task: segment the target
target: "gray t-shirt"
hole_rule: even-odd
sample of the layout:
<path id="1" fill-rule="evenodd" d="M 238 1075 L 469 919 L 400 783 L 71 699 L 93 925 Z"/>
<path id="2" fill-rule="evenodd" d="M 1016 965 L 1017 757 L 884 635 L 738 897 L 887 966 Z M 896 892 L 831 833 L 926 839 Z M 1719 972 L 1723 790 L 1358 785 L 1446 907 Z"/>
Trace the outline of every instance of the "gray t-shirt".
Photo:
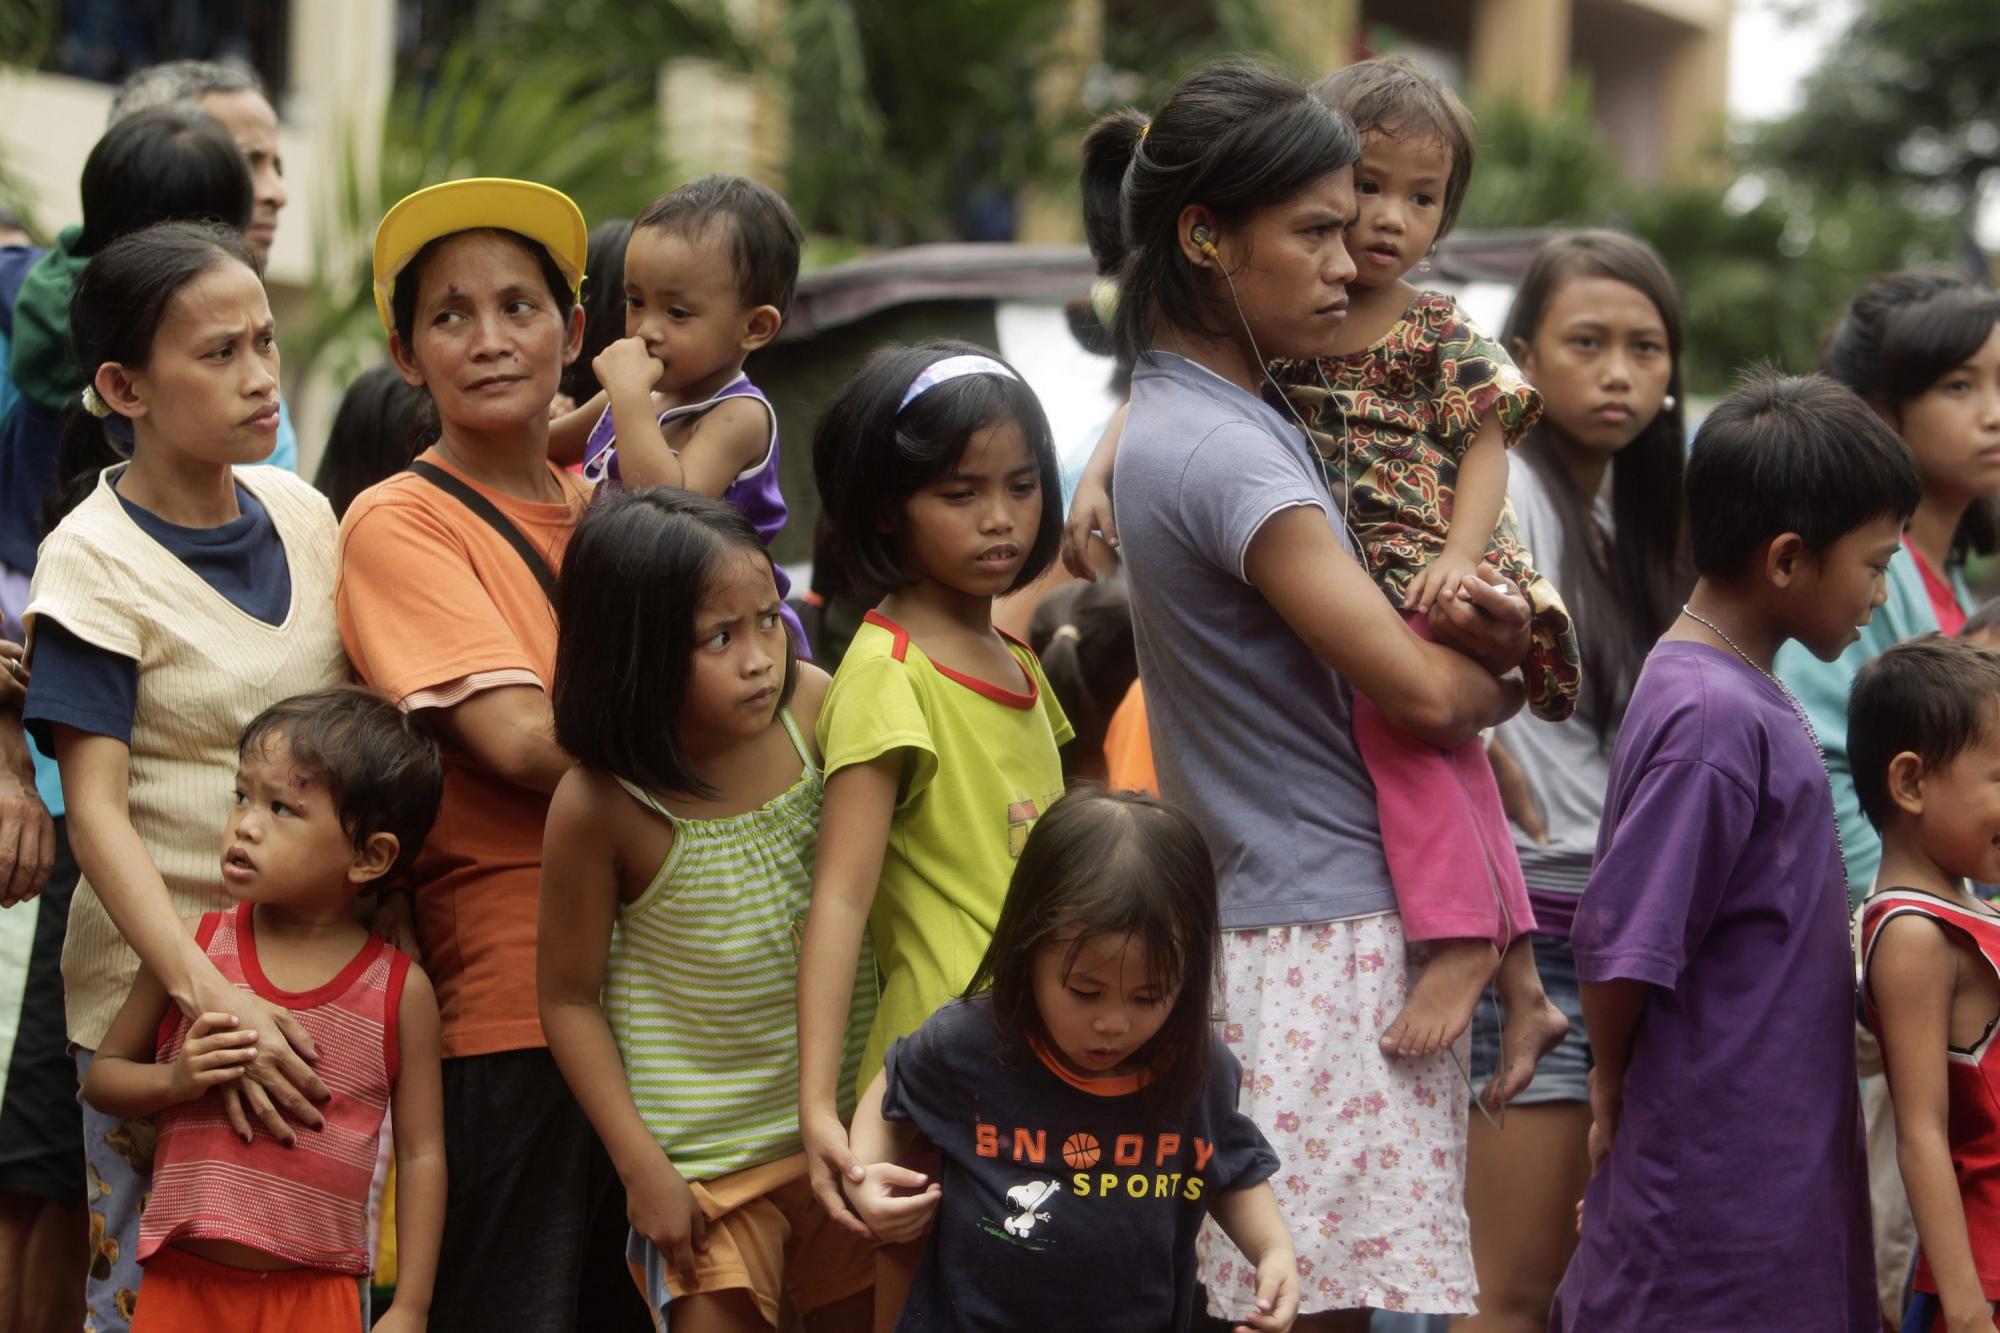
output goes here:
<path id="1" fill-rule="evenodd" d="M 1395 898 L 1382 852 L 1375 792 L 1351 738 L 1350 686 L 1307 647 L 1244 575 L 1244 559 L 1254 535 L 1274 513 L 1298 506 L 1316 507 L 1351 549 L 1317 463 L 1300 431 L 1256 397 L 1178 355 L 1149 353 L 1135 372 L 1129 416 L 1116 459 L 1114 494 L 1117 523 L 1131 584 L 1133 615 L 1156 767 L 1163 795 L 1195 821 L 1209 842 L 1218 872 L 1224 928 L 1245 929 L 1343 919 L 1394 910 Z"/>
<path id="2" fill-rule="evenodd" d="M 1523 768 L 1533 800 L 1548 830 L 1549 842 L 1539 847 L 1514 827 L 1515 842 L 1526 882 L 1531 889 L 1580 895 L 1589 878 L 1609 781 L 1615 727 L 1600 742 L 1595 723 L 1578 713 L 1556 724 L 1521 712 L 1498 728 L 1498 739 Z M 1523 544 L 1532 554 L 1535 567 L 1551 578 L 1558 578 L 1565 554 L 1564 534 L 1557 508 L 1545 482 L 1532 465 L 1517 457 L 1510 467 L 1508 489 Z M 1598 518 L 1609 532 L 1609 511 L 1600 504 Z"/>

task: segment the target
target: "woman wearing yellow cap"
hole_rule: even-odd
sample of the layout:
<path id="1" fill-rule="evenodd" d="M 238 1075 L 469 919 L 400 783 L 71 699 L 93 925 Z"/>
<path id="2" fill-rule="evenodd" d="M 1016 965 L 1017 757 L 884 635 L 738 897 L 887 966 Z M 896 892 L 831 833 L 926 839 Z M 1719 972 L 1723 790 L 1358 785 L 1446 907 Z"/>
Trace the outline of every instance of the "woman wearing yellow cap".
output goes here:
<path id="1" fill-rule="evenodd" d="M 360 494 L 342 523 L 336 605 L 341 638 L 360 678 L 433 721 L 446 745 L 446 784 L 440 816 L 413 873 L 414 934 L 441 1005 L 448 1199 L 431 1329 L 589 1330 L 651 1327 L 623 1265 L 624 1203 L 613 1168 L 546 1048 L 536 1009 L 535 940 L 543 826 L 550 793 L 570 764 L 552 739 L 548 699 L 555 649 L 553 578 L 588 491 L 547 459 L 548 410 L 564 366 L 577 356 L 584 322 L 576 294 L 585 259 L 586 225 L 575 205 L 558 191 L 527 182 L 476 178 L 435 186 L 402 199 L 381 222 L 374 249 L 375 297 L 401 375 L 426 390 L 436 410 L 435 441 L 403 472 Z"/>

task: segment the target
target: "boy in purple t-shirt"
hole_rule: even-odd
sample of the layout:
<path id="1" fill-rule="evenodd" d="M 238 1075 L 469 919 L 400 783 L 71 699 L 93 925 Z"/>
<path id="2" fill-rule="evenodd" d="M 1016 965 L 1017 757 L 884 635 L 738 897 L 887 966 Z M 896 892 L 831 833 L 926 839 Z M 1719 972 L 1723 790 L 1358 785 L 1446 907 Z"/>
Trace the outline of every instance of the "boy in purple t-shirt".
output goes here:
<path id="1" fill-rule="evenodd" d="M 1550 1327 L 1558 1333 L 1746 1329 L 1803 1333 L 1875 1333 L 1878 1327 L 1853 1038 L 1855 983 L 1848 938 L 1846 881 L 1826 773 L 1805 715 L 1770 671 L 1775 651 L 1791 638 L 1831 661 L 1884 599 L 1884 573 L 1922 489 L 1909 449 L 1849 391 L 1819 376 L 1747 381 L 1703 422 L 1686 471 L 1686 499 L 1698 582 L 1682 615 L 1650 655 L 1619 733 L 1594 873 L 1580 901 L 1572 936 L 1593 1052 L 1590 1149 L 1594 1173 L 1582 1207 L 1579 1247 L 1558 1294 Z"/>

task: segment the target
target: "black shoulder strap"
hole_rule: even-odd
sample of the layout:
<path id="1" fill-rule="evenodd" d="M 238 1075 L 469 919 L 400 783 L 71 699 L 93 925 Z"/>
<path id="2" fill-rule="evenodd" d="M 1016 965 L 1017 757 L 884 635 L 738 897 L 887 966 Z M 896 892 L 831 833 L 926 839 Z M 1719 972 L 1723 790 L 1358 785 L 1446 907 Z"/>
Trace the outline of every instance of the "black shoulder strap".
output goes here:
<path id="1" fill-rule="evenodd" d="M 456 499 L 503 538 L 520 556 L 540 586 L 552 608 L 557 597 L 557 578 L 547 561 L 520 530 L 485 497 L 454 475 L 426 461 L 413 460 L 408 469 Z"/>

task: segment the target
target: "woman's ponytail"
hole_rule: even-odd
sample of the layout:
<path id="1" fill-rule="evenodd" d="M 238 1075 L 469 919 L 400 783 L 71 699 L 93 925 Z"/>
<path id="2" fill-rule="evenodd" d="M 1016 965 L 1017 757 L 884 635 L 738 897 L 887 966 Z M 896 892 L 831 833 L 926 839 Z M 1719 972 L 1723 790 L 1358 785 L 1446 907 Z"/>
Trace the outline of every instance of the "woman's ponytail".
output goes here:
<path id="1" fill-rule="evenodd" d="M 1128 108 L 1101 117 L 1090 129 L 1083 143 L 1081 179 L 1085 238 L 1099 274 L 1113 276 L 1125 260 L 1129 247 L 1122 197 L 1123 184 L 1147 122 L 1138 111 Z"/>
<path id="2" fill-rule="evenodd" d="M 44 496 L 40 513 L 40 522 L 44 536 L 89 495 L 103 469 L 123 460 L 124 456 L 114 445 L 110 437 L 110 419 L 100 420 L 78 403 L 68 407 L 62 416 L 55 483 Z"/>

